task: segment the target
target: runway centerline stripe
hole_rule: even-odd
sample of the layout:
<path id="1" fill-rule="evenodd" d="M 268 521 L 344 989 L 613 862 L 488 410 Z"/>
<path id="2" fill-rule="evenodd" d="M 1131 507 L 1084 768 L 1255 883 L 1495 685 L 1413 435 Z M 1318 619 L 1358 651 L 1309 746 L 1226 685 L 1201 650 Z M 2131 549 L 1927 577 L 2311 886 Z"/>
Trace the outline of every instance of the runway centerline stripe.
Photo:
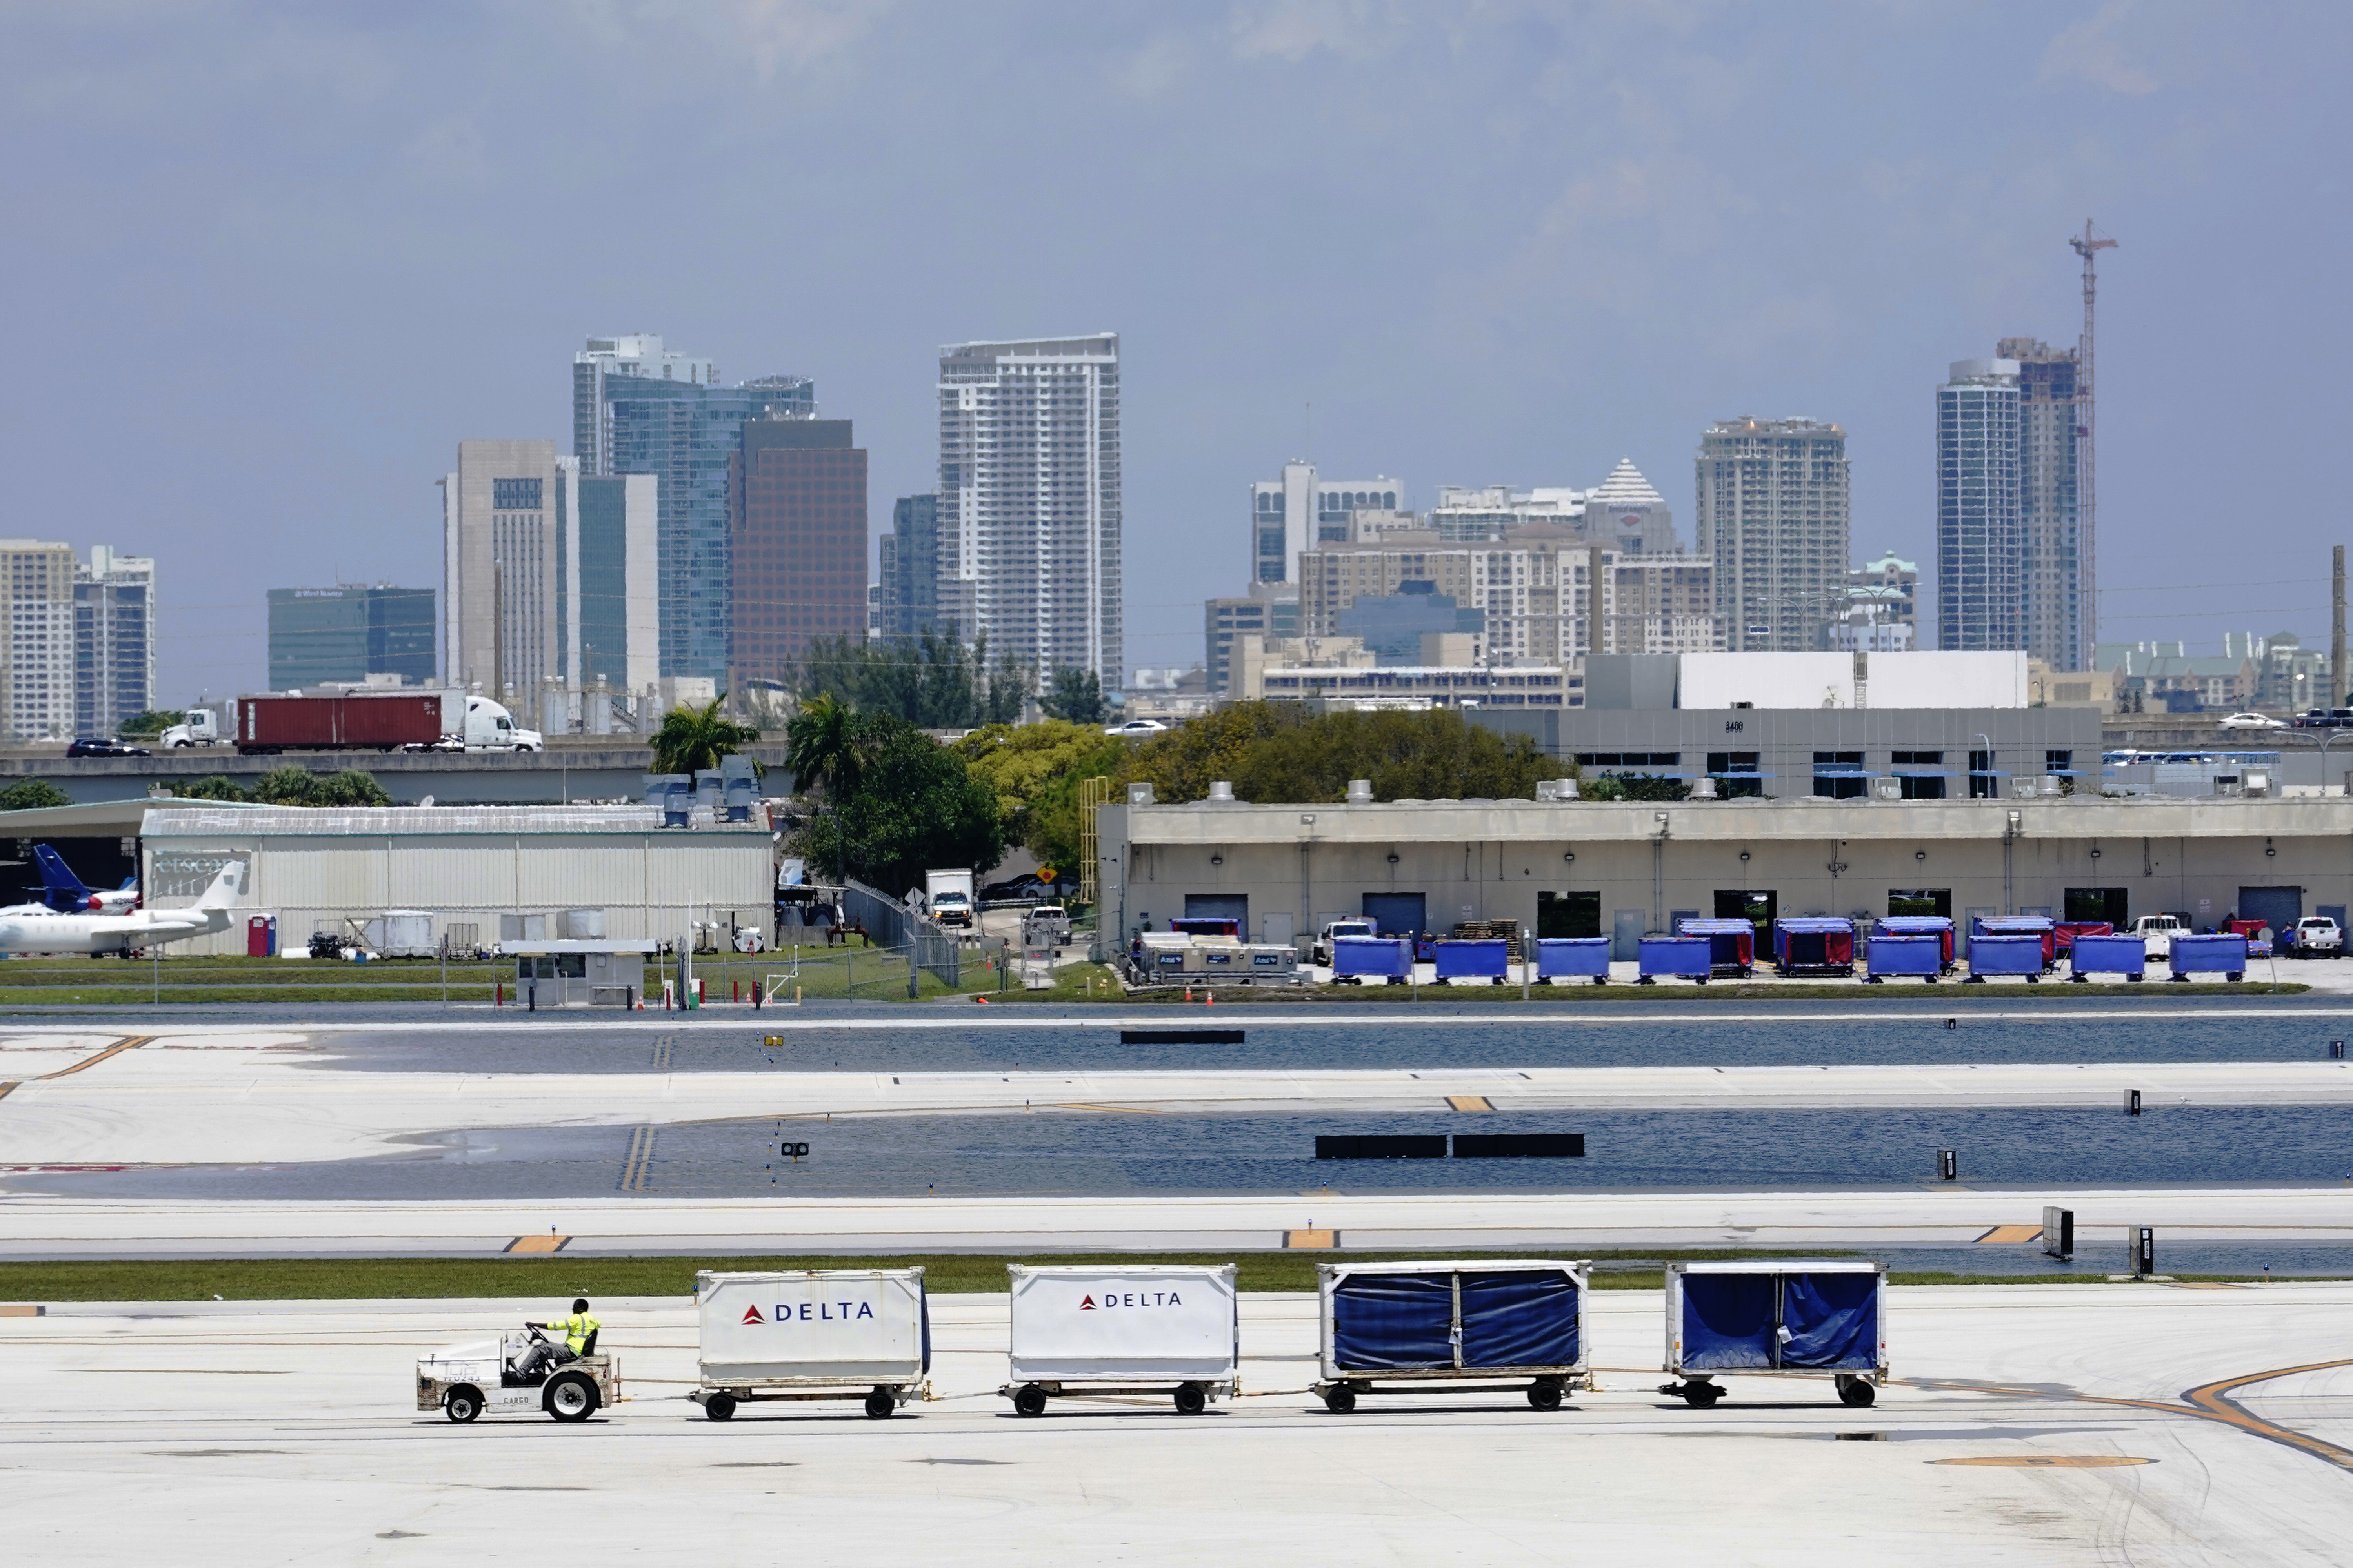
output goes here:
<path id="1" fill-rule="evenodd" d="M 82 1072 L 119 1054 L 137 1047 L 153 1040 L 154 1036 L 132 1036 L 122 1039 L 82 1061 L 51 1073 L 43 1075 L 34 1081 L 49 1081 Z"/>

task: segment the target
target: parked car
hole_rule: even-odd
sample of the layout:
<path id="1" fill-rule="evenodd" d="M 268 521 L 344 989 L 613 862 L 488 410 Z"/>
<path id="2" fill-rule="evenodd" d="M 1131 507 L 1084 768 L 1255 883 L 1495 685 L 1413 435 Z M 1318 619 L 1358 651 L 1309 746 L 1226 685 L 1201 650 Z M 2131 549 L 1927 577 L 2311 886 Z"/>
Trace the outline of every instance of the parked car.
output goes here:
<path id="1" fill-rule="evenodd" d="M 984 905 L 1034 902 L 1051 896 L 1050 886 L 1034 873 L 1028 873 L 983 887 L 980 895 Z"/>
<path id="2" fill-rule="evenodd" d="M 2312 707 L 2294 720 L 2294 727 L 2317 729 L 2353 727 L 2353 709 L 2339 709 L 2327 710 Z"/>
<path id="3" fill-rule="evenodd" d="M 2343 950 L 2343 933 L 2333 917 L 2315 915 L 2303 918 L 2286 937 L 2286 950 L 2291 956 L 2306 958 L 2340 957 Z"/>
<path id="4" fill-rule="evenodd" d="M 81 737 L 71 741 L 66 754 L 71 757 L 113 757 L 147 756 L 152 754 L 148 749 L 130 745 L 114 738 Z"/>
<path id="5" fill-rule="evenodd" d="M 2143 938 L 2146 955 L 2153 958 L 2165 957 L 2168 952 L 2174 935 L 2189 933 L 2189 926 L 2177 916 L 2170 914 L 2151 914 L 2139 917 L 2131 922 L 2126 933 Z"/>
<path id="6" fill-rule="evenodd" d="M 1169 726 L 1162 722 L 1148 719 L 1138 718 L 1105 729 L 1104 733 L 1110 737 L 1144 738 L 1165 731 Z"/>
<path id="7" fill-rule="evenodd" d="M 2286 727 L 2285 722 L 2257 712 L 2245 711 L 2230 714 L 2219 721 L 2219 727 L 2227 730 L 2265 730 Z"/>

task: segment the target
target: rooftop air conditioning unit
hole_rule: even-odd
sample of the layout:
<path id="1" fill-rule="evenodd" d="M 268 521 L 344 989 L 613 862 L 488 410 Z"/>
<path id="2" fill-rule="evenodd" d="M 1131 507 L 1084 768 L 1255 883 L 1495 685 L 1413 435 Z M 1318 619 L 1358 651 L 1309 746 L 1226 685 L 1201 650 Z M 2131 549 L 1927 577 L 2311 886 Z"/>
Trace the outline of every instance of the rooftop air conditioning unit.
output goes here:
<path id="1" fill-rule="evenodd" d="M 1235 799 L 1232 784 L 1229 781 L 1213 781 L 1209 787 L 1208 801 L 1213 804 L 1235 804 Z"/>
<path id="2" fill-rule="evenodd" d="M 2031 799 L 2036 794 L 2035 780 L 2031 775 L 2011 775 L 2009 781 L 2010 797 L 2018 799 Z"/>
<path id="3" fill-rule="evenodd" d="M 1877 800 L 1893 801 L 1902 799 L 1902 786 L 1900 778 L 1893 776 L 1881 776 L 1871 779 L 1871 797 Z"/>
<path id="4" fill-rule="evenodd" d="M 1579 798 L 1577 779 L 1539 780 L 1536 785 L 1536 798 L 1540 801 L 1573 801 Z"/>
<path id="5" fill-rule="evenodd" d="M 1696 800 L 1713 800 L 1718 798 L 1715 778 L 1709 776 L 1702 776 L 1693 782 L 1690 798 Z"/>
<path id="6" fill-rule="evenodd" d="M 1355 779 L 1348 782 L 1345 803 L 1353 805 L 1371 804 L 1374 798 L 1370 780 Z"/>
<path id="7" fill-rule="evenodd" d="M 2056 798 L 2063 794 L 2061 778 L 2054 774 L 2044 774 L 2040 777 L 2038 794 L 2044 798 Z"/>
<path id="8" fill-rule="evenodd" d="M 2269 796 L 2272 792 L 2272 779 L 2269 768 L 2243 767 L 2241 774 L 2242 793 L 2249 796 Z"/>
<path id="9" fill-rule="evenodd" d="M 1131 783 L 1127 787 L 1127 804 L 1132 806 L 1154 805 L 1154 785 L 1148 782 L 1139 783 Z"/>

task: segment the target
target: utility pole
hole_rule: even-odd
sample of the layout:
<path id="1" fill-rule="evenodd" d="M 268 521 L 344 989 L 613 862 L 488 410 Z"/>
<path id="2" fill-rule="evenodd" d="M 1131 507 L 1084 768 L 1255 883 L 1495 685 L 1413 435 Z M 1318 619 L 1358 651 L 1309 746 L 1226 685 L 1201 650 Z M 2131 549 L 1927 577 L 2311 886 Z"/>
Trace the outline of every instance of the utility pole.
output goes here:
<path id="1" fill-rule="evenodd" d="M 2346 652 L 2346 549 L 2342 544 L 2333 547 L 2332 611 L 2329 677 L 2331 689 L 2327 708 L 2332 710 L 2346 705 L 2345 693 L 2348 689 L 2344 673 Z"/>
<path id="2" fill-rule="evenodd" d="M 2117 240 L 2097 235 L 2091 220 L 2087 219 L 2082 236 L 2070 237 L 2070 246 L 2082 258 L 2084 320 L 2076 375 L 2078 483 L 2078 558 L 2082 647 L 2088 660 L 2095 658 L 2098 620 L 2095 518 L 2095 414 L 2094 372 L 2094 337 L 2095 257 L 2099 249 L 2117 247 Z"/>

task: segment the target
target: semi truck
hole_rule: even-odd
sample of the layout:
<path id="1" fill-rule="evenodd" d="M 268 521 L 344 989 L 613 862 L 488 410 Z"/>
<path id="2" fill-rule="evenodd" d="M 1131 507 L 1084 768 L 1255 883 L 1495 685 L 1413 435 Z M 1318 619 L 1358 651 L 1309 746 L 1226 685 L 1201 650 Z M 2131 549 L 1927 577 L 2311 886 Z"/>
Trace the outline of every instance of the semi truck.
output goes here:
<path id="1" fill-rule="evenodd" d="M 232 743 L 241 754 L 271 754 L 290 751 L 407 751 L 536 752 L 544 749 L 541 733 L 520 728 L 501 703 L 467 692 L 428 690 L 364 695 L 272 695 L 246 697 L 226 703 L 227 732 L 224 735 L 221 717 L 210 709 L 194 709 L 159 738 L 167 750 Z"/>

